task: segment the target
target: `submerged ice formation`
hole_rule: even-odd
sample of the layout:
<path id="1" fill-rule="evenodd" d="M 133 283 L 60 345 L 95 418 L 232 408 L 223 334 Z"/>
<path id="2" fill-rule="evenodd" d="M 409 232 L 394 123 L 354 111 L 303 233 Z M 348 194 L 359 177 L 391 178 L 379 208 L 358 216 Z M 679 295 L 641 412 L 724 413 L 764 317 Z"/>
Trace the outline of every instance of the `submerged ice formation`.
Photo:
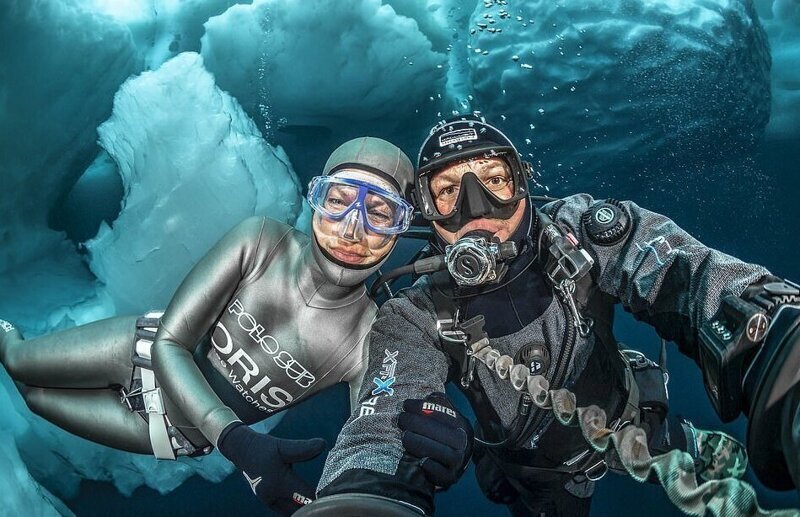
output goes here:
<path id="1" fill-rule="evenodd" d="M 0 216 L 3 244 L 0 248 L 0 271 L 6 271 L 45 254 L 62 255 L 63 236 L 49 229 L 47 220 L 51 208 L 76 180 L 96 152 L 96 126 L 110 115 L 114 92 L 127 76 L 138 71 L 141 64 L 130 33 L 125 26 L 109 18 L 82 9 L 78 0 L 4 0 L 0 5 L 0 66 L 3 78 L 0 87 L 0 176 L 4 185 L 0 190 Z"/>
<path id="2" fill-rule="evenodd" d="M 290 4 L 277 0 L 256 0 L 250 5 L 237 5 L 207 22 L 201 50 L 209 70 L 214 73 L 220 86 L 234 95 L 246 109 L 268 109 L 275 118 L 285 118 L 288 124 L 339 124 L 351 120 L 372 120 L 391 126 L 409 115 L 444 84 L 446 69 L 438 66 L 446 61 L 444 54 L 433 51 L 431 41 L 422 33 L 414 20 L 397 14 L 390 5 L 382 5 L 379 0 L 296 2 Z"/>
<path id="3" fill-rule="evenodd" d="M 574 180 L 574 172 L 629 170 L 646 160 L 663 159 L 670 161 L 712 159 L 754 148 L 769 118 L 770 102 L 769 82 L 770 56 L 766 35 L 749 0 L 673 0 L 618 2 L 556 2 L 533 0 L 506 5 L 480 3 L 471 18 L 471 76 L 475 107 L 493 120 L 502 119 L 524 154 L 561 181 Z"/>
<path id="4" fill-rule="evenodd" d="M 85 244 L 90 253 L 89 264 L 99 282 L 96 291 L 73 251 L 74 270 L 67 278 L 39 282 L 55 261 L 47 256 L 8 276 L 10 280 L 40 295 L 24 307 L 12 306 L 2 316 L 16 322 L 27 309 L 24 321 L 35 320 L 36 326 L 22 325 L 30 337 L 72 322 L 80 323 L 117 313 L 134 313 L 164 306 L 189 268 L 233 225 L 252 214 L 266 214 L 290 224 L 309 225 L 309 216 L 298 182 L 283 150 L 269 146 L 236 101 L 217 87 L 198 54 L 184 52 L 153 71 L 128 80 L 116 94 L 112 116 L 99 127 L 100 143 L 105 150 L 89 168 L 115 168 L 122 178 L 124 193 L 122 211 L 110 227 L 104 224 L 95 238 Z M 39 507 L 42 514 L 67 511 L 49 492 L 63 498 L 75 495 L 81 479 L 112 481 L 126 495 L 143 484 L 166 494 L 194 473 L 217 482 L 232 472 L 231 464 L 216 453 L 208 457 L 169 462 L 109 449 L 71 435 L 29 413 L 5 371 L 0 371 L 0 434 L 11 438 L 0 452 L 0 480 L 5 487 L 0 495 L 5 508 Z M 280 420 L 274 418 L 260 425 L 265 432 Z M 69 258 L 70 245 L 62 241 L 59 249 Z"/>
<path id="5" fill-rule="evenodd" d="M 229 7 L 237 3 L 237 0 L 82 0 L 84 7 L 104 14 L 128 26 L 144 61 L 146 69 L 155 69 L 163 63 L 181 52 L 190 51 L 200 51 L 200 39 L 204 32 L 203 23 L 210 18 L 223 12 Z"/>
<path id="6" fill-rule="evenodd" d="M 294 224 L 302 210 L 301 188 L 284 152 L 268 145 L 236 100 L 216 86 L 212 75 L 205 70 L 202 57 L 195 53 L 183 53 L 162 65 L 157 71 L 146 72 L 124 84 L 116 94 L 112 117 L 98 128 L 101 145 L 117 165 L 125 189 L 122 210 L 111 227 L 104 224 L 94 239 L 85 244 L 91 255 L 89 265 L 112 299 L 118 313 L 136 312 L 166 305 L 188 269 L 228 230 L 252 214 L 268 214 L 275 219 Z"/>
<path id="7" fill-rule="evenodd" d="M 754 0 L 772 49 L 772 71 L 765 36 L 748 0 L 578 2 L 467 0 L 246 1 L 224 0 L 7 0 L 0 2 L 0 69 L 9 80 L 0 85 L 0 178 L 0 316 L 16 322 L 31 336 L 115 314 L 163 307 L 188 268 L 225 231 L 243 217 L 262 212 L 308 229 L 310 214 L 286 153 L 263 142 L 258 126 L 307 125 L 326 127 L 334 137 L 322 144 L 313 131 L 296 130 L 295 165 L 323 147 L 362 133 L 387 137 L 413 154 L 427 128 L 453 111 L 479 110 L 508 132 L 525 156 L 547 172 L 547 182 L 570 190 L 591 188 L 595 170 L 619 176 L 645 159 L 713 161 L 748 148 L 763 132 L 770 111 L 769 78 L 772 82 L 772 111 L 767 138 L 799 138 L 800 85 L 800 8 L 794 0 Z M 0 370 L 0 488 L 0 506 L 47 514 L 68 511 L 50 493 L 63 497 L 73 494 L 82 478 L 111 480 L 126 494 L 143 483 L 167 492 L 195 471 L 212 480 L 225 476 L 231 467 L 219 456 L 170 464 L 103 448 L 69 435 L 29 414 L 4 371 Z M 52 228 L 61 201 L 86 168 L 80 199 L 91 199 L 91 191 L 106 193 L 99 180 L 121 176 L 124 187 L 121 214 L 85 245 L 88 257 Z M 728 167 L 722 175 L 742 179 Z M 672 179 L 686 181 L 686 169 Z"/>
<path id="8" fill-rule="evenodd" d="M 768 139 L 781 140 L 788 140 L 800 138 L 800 124 L 797 117 L 800 112 L 800 3 L 792 0 L 756 0 L 755 4 L 768 35 L 772 52 L 772 108 L 770 122 L 766 130 Z"/>

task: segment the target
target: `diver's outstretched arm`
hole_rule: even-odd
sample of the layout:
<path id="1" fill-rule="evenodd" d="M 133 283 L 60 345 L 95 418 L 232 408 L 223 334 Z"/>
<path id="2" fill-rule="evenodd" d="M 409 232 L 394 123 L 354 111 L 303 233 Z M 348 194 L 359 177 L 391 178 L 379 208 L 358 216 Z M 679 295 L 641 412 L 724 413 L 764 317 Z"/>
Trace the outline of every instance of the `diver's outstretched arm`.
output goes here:
<path id="1" fill-rule="evenodd" d="M 31 386 L 54 388 L 104 388 L 129 385 L 132 371 L 131 353 L 135 331 L 136 316 L 122 316 L 99 321 L 24 341 L 18 331 L 5 321 L 0 332 L 0 360 L 14 381 Z"/>

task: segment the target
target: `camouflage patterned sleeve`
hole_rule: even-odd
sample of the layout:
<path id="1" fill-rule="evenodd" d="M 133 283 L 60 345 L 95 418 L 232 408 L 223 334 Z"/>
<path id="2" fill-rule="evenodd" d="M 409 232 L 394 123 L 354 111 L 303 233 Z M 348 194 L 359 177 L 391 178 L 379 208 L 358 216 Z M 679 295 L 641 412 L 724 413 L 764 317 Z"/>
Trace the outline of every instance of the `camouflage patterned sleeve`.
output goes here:
<path id="1" fill-rule="evenodd" d="M 586 194 L 568 197 L 556 214 L 556 222 L 572 230 L 581 243 L 595 259 L 599 268 L 598 283 L 601 290 L 618 298 L 636 318 L 652 324 L 663 338 L 677 342 L 683 353 L 697 360 L 698 329 L 717 312 L 722 297 L 729 294 L 741 295 L 746 287 L 770 273 L 764 267 L 744 262 L 724 253 L 707 247 L 683 230 L 669 218 L 642 208 L 632 202 L 596 201 Z"/>
<path id="2" fill-rule="evenodd" d="M 381 308 L 368 340 L 368 358 L 361 389 L 351 416 L 343 428 L 327 460 L 319 486 L 320 495 L 350 492 L 365 492 L 399 499 L 415 505 L 432 512 L 434 487 L 428 483 L 417 463 L 405 454 L 396 422 L 404 400 L 424 397 L 433 392 L 443 392 L 448 370 L 448 360 L 438 348 L 432 307 L 424 306 L 431 301 L 425 294 L 422 285 L 418 283 L 402 295 L 385 303 Z"/>

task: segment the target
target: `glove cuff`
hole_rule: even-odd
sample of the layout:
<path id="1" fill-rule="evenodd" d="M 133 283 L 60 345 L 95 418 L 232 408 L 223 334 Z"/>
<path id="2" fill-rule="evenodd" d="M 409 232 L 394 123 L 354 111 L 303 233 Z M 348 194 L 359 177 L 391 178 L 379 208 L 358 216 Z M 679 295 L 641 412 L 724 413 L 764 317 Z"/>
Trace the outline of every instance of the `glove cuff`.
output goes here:
<path id="1" fill-rule="evenodd" d="M 244 423 L 237 421 L 230 424 L 223 429 L 218 440 L 218 448 L 221 454 L 235 465 L 240 468 L 240 459 L 246 456 L 246 452 L 253 437 L 251 436 L 252 432 Z"/>

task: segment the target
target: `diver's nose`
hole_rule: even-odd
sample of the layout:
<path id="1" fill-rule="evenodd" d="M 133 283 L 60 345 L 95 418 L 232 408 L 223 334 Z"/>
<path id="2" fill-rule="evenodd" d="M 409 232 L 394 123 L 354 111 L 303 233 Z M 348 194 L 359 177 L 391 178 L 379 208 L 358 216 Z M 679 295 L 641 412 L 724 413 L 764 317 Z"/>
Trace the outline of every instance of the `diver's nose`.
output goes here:
<path id="1" fill-rule="evenodd" d="M 484 192 L 484 188 L 477 176 L 472 172 L 468 172 L 461 178 L 461 187 L 464 196 L 463 200 L 462 209 L 463 216 L 473 219 L 479 218 L 487 215 L 491 213 L 493 208 L 489 200 Z"/>
<path id="2" fill-rule="evenodd" d="M 340 237 L 345 240 L 352 242 L 360 241 L 364 235 L 364 230 L 359 210 L 352 210 L 341 223 Z"/>

